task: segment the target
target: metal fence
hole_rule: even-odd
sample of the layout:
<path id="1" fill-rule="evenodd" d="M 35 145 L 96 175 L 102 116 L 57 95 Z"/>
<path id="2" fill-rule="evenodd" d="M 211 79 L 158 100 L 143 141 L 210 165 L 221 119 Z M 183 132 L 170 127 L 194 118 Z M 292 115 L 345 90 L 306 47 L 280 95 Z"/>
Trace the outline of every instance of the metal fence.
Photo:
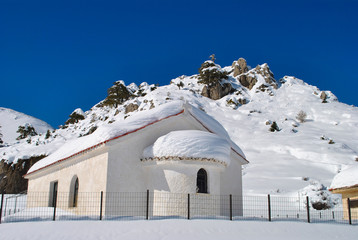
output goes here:
<path id="1" fill-rule="evenodd" d="M 308 197 L 304 199 L 297 197 L 271 196 L 273 195 L 259 196 L 215 195 L 207 194 L 180 194 L 160 192 L 125 192 L 111 193 L 107 192 L 89 193 L 80 193 L 76 196 L 66 193 L 58 192 L 55 197 L 49 193 L 42 193 L 38 192 L 26 194 L 9 195 L 1 194 L 0 223 L 28 221 L 86 220 L 123 220 L 146 219 L 166 219 L 170 218 L 185 219 L 224 219 L 237 221 L 242 220 L 281 221 L 298 221 L 311 223 L 318 222 L 352 224 L 358 224 L 358 212 L 356 208 L 343 209 L 343 205 L 336 205 L 333 209 L 318 211 L 313 208 Z"/>

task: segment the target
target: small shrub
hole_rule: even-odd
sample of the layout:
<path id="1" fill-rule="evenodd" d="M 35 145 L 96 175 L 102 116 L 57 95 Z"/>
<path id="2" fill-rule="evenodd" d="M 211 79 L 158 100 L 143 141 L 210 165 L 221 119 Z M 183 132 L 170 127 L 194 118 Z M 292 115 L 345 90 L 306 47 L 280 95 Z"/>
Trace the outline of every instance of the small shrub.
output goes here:
<path id="1" fill-rule="evenodd" d="M 331 138 L 328 143 L 329 144 L 335 144 L 335 143 Z"/>
<path id="2" fill-rule="evenodd" d="M 296 118 L 299 122 L 303 123 L 305 122 L 307 117 L 307 113 L 301 110 L 297 115 Z"/>

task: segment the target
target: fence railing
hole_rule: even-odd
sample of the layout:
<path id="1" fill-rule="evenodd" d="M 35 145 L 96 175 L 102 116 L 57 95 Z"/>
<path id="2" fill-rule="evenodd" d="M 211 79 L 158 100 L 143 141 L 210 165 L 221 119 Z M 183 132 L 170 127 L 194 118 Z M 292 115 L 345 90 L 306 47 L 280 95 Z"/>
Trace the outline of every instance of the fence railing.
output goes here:
<path id="1" fill-rule="evenodd" d="M 313 208 L 309 198 L 274 196 L 250 196 L 172 193 L 146 191 L 148 192 L 117 192 L 79 193 L 75 196 L 68 193 L 58 192 L 55 197 L 49 193 L 33 192 L 26 194 L 9 195 L 5 194 L 1 195 L 0 223 L 10 222 L 35 221 L 78 220 L 118 220 L 174 218 L 183 219 L 200 219 L 204 218 L 215 219 L 240 220 L 285 221 L 322 222 L 353 224 L 358 224 L 358 208 L 350 208 L 348 203 L 348 209 L 343 209 L 343 205 L 337 205 L 332 209 L 318 211 Z"/>

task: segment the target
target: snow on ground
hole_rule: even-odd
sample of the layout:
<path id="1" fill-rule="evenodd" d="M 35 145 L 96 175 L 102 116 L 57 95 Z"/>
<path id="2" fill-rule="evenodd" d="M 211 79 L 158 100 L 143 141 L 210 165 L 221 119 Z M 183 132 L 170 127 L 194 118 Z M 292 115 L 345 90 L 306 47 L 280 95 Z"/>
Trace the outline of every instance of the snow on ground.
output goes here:
<path id="1" fill-rule="evenodd" d="M 12 240 L 44 240 L 60 240 L 64 239 L 89 240 L 93 240 L 142 239 L 150 240 L 183 239 L 189 240 L 193 239 L 198 240 L 240 239 L 249 240 L 268 240 L 273 239 L 277 240 L 284 239 L 294 240 L 298 239 L 313 240 L 323 239 L 328 240 L 333 239 L 348 240 L 356 239 L 358 232 L 358 226 L 330 224 L 314 224 L 290 222 L 268 222 L 246 221 L 208 220 L 140 220 L 136 221 L 79 221 L 57 222 L 43 222 L 9 223 L 0 225 L 0 235 L 1 239 Z"/>

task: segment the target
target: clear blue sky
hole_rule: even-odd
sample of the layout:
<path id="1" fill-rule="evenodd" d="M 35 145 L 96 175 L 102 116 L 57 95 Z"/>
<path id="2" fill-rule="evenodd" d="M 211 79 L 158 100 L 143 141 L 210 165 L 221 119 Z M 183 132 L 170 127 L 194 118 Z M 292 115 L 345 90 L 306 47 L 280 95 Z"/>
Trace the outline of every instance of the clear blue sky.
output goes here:
<path id="1" fill-rule="evenodd" d="M 1 96 L 0 106 L 10 108 L 40 118 L 55 127 L 65 122 L 71 112 L 78 107 L 87 110 L 106 97 L 107 90 L 115 80 L 124 80 L 127 84 L 134 82 L 138 84 L 144 81 L 150 83 L 169 84 L 170 80 L 180 75 L 189 75 L 197 73 L 199 67 L 212 53 L 216 53 L 217 63 L 223 66 L 229 65 L 240 57 L 244 57 L 252 67 L 267 62 L 277 79 L 287 75 L 293 75 L 323 90 L 330 90 L 344 103 L 358 105 L 358 68 L 357 64 L 358 46 L 358 0 L 288 1 L 197 1 L 193 0 L 109 1 L 75 1 L 37 1 L 0 0 L 0 64 Z"/>

